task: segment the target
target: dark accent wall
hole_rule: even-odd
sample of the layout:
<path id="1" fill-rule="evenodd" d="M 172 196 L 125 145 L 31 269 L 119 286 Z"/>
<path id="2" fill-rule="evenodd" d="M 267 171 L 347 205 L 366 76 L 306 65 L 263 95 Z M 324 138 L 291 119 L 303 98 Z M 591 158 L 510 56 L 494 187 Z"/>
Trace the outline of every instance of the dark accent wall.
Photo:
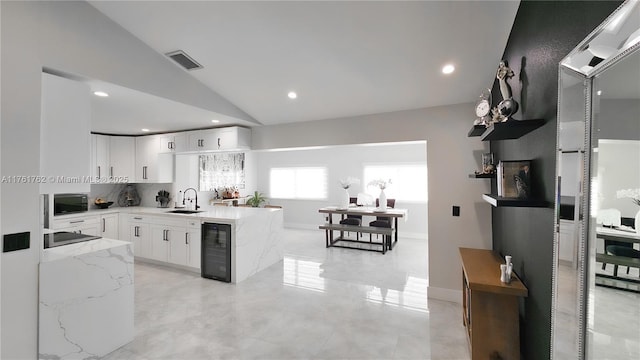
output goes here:
<path id="1" fill-rule="evenodd" d="M 570 51 L 620 5 L 623 1 L 521 1 L 503 57 L 516 75 L 508 81 L 512 89 L 513 96 L 520 105 L 520 110 L 515 114 L 514 119 L 545 119 L 545 125 L 519 139 L 491 142 L 491 151 L 495 153 L 496 160 L 532 160 L 532 195 L 552 202 L 554 198 L 555 174 L 555 157 L 558 89 L 558 64 Z M 493 248 L 503 255 L 512 255 L 515 270 L 529 289 L 529 296 L 520 305 L 521 329 L 521 348 L 523 359 L 549 359 L 550 350 L 551 305 L 553 242 L 553 207 L 546 208 L 492 208 Z M 494 100 L 497 104 L 501 100 L 500 91 L 496 80 L 493 87 Z M 495 180 L 492 185 L 492 192 L 496 191 Z"/>

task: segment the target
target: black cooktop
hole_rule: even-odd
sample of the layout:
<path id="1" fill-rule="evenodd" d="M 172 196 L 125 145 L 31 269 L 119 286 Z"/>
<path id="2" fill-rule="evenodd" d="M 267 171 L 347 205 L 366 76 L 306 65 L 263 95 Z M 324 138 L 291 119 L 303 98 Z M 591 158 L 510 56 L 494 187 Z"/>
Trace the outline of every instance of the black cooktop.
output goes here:
<path id="1" fill-rule="evenodd" d="M 101 238 L 100 236 L 96 236 L 78 233 L 68 232 L 54 232 L 56 233 L 44 234 L 44 248 L 48 248 L 60 246 L 97 239 Z"/>

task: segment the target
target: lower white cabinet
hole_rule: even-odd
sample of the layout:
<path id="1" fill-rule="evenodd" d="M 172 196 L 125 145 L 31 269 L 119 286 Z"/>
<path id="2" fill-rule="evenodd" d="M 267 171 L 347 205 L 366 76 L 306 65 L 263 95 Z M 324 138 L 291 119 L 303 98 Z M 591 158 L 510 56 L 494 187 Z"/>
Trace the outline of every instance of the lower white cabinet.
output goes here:
<path id="1" fill-rule="evenodd" d="M 187 266 L 199 269 L 201 268 L 201 225 L 199 221 L 188 221 L 187 224 L 186 234 L 187 258 Z"/>
<path id="2" fill-rule="evenodd" d="M 129 214 L 125 216 L 126 222 L 126 232 L 127 238 L 121 240 L 127 240 L 133 243 L 134 251 L 134 255 L 137 257 L 146 258 L 150 258 L 152 251 L 151 236 L 148 222 L 150 218 L 146 216 L 133 215 Z"/>
<path id="3" fill-rule="evenodd" d="M 58 231 L 62 231 L 86 234 L 96 236 L 101 236 L 101 230 L 100 232 L 98 217 L 96 216 L 78 216 L 74 217 L 66 217 L 62 219 L 53 219 L 53 230 Z"/>
<path id="4" fill-rule="evenodd" d="M 149 224 L 144 223 L 132 222 L 129 226 L 129 235 L 132 242 L 134 246 L 134 255 L 137 257 L 150 258 L 152 254 L 152 248 L 151 237 L 149 229 Z"/>
<path id="5" fill-rule="evenodd" d="M 119 232 L 119 213 L 114 213 L 112 214 L 108 214 L 100 215 L 99 224 L 101 230 L 100 235 L 104 238 L 116 239 L 120 239 Z"/>
<path id="6" fill-rule="evenodd" d="M 144 258 L 192 268 L 200 269 L 200 222 L 195 220 L 176 219 L 156 216 L 140 216 L 128 215 L 128 240 L 134 242 L 134 253 L 137 258 Z"/>

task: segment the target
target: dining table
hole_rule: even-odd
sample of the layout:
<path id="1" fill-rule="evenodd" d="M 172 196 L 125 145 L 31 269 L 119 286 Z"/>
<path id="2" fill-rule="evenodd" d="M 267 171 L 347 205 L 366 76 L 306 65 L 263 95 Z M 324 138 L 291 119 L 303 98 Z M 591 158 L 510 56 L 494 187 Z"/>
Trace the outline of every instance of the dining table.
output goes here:
<path id="1" fill-rule="evenodd" d="M 326 215 L 326 223 L 318 227 L 325 231 L 326 247 L 338 247 L 382 252 L 384 254 L 388 250 L 392 250 L 397 243 L 398 239 L 398 221 L 401 217 L 406 221 L 408 214 L 407 209 L 393 208 L 382 209 L 378 207 L 354 206 L 344 207 L 330 206 L 319 209 L 319 213 Z M 355 225 L 343 225 L 338 222 L 334 223 L 334 215 L 339 216 L 341 220 L 350 215 L 379 218 L 382 217 L 390 219 L 390 227 L 363 226 Z M 344 232 L 349 232 L 375 234 L 383 236 L 383 242 L 362 241 L 364 240 L 345 238 Z M 366 247 L 358 247 L 344 246 L 340 244 L 342 242 L 369 244 L 374 244 L 380 246 L 379 250 Z M 338 237 L 333 236 L 335 231 L 341 232 Z"/>

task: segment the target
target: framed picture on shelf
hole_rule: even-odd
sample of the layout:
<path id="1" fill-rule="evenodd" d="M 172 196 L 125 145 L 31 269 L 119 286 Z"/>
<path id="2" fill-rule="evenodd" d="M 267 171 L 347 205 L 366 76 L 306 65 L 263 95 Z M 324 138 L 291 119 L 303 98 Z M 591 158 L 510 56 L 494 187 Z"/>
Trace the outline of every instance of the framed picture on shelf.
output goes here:
<path id="1" fill-rule="evenodd" d="M 511 198 L 530 199 L 531 191 L 530 185 L 531 181 L 531 160 L 521 160 L 519 161 L 500 161 L 497 167 L 497 182 L 498 196 L 506 198 Z"/>

